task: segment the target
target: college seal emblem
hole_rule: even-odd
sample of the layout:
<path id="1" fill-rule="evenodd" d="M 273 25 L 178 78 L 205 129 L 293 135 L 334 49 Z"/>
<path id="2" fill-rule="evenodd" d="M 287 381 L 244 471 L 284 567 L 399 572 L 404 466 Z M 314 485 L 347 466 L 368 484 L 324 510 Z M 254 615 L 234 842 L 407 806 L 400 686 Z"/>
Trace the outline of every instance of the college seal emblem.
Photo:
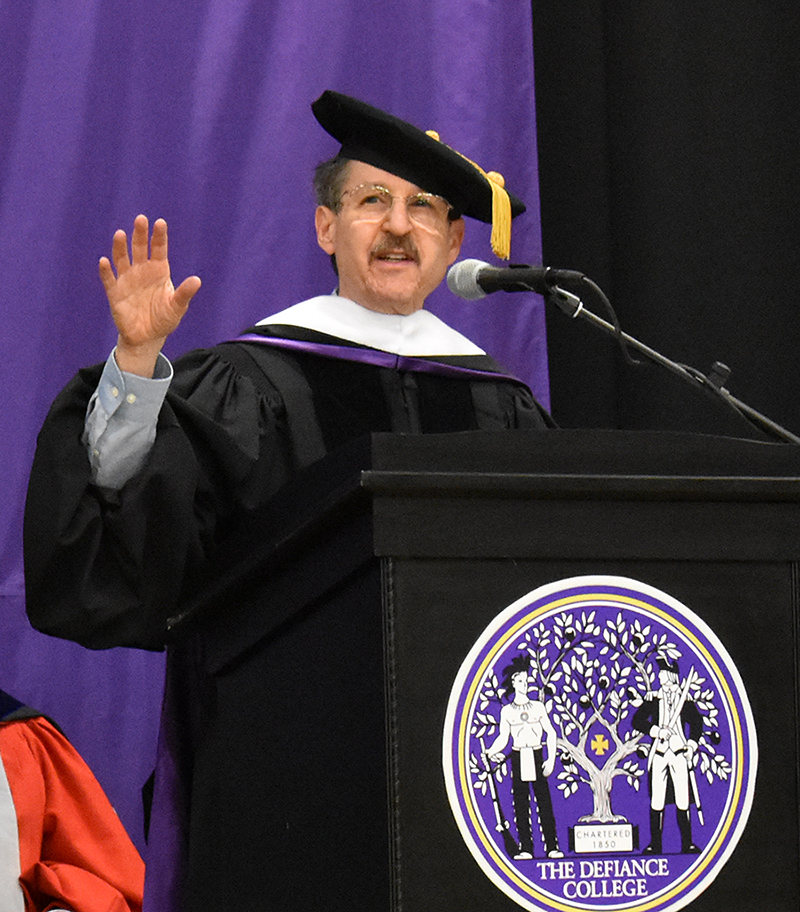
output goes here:
<path id="1" fill-rule="evenodd" d="M 448 704 L 443 741 L 443 764 L 450 805 L 468 849 L 490 880 L 521 907 L 532 910 L 613 910 L 661 912 L 683 908 L 709 885 L 731 854 L 747 822 L 756 777 L 757 745 L 752 715 L 740 676 L 720 641 L 700 617 L 668 594 L 632 579 L 608 576 L 568 578 L 536 589 L 501 612 L 485 630 L 460 667 Z"/>

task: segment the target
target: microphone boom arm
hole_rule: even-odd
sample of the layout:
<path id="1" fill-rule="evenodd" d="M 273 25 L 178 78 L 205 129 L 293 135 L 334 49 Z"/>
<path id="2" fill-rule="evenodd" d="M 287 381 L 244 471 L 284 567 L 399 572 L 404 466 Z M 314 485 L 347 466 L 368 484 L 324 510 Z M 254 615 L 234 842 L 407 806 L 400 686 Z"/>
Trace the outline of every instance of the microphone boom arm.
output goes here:
<path id="1" fill-rule="evenodd" d="M 603 331 L 619 339 L 654 363 L 663 367 L 693 386 L 715 394 L 752 424 L 767 435 L 782 442 L 800 444 L 800 438 L 733 396 L 722 385 L 728 373 L 727 368 L 715 365 L 714 371 L 722 375 L 710 379 L 698 371 L 672 361 L 587 309 L 579 297 L 554 284 L 548 284 L 543 290 L 539 288 L 533 289 L 542 293 L 545 300 L 554 304 L 565 314 L 573 318 L 580 317 Z M 585 282 L 595 285 L 584 277 Z"/>

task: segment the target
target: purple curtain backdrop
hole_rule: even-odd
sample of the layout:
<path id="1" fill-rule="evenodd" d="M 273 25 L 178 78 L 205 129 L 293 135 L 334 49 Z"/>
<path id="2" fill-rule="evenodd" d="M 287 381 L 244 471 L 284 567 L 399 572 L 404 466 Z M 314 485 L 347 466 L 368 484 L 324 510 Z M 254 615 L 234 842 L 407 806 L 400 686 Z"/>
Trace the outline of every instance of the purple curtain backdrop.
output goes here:
<path id="1" fill-rule="evenodd" d="M 160 0 L 0 0 L 0 256 L 3 338 L 1 459 L 3 486 L 0 529 L 0 686 L 54 716 L 92 766 L 139 846 L 143 846 L 139 790 L 152 768 L 163 679 L 163 655 L 120 649 L 97 653 L 31 631 L 24 613 L 21 532 L 26 483 L 37 431 L 55 394 L 79 366 L 104 360 L 116 338 L 95 268 L 117 227 L 129 228 L 136 213 L 165 217 L 170 224 L 171 260 L 176 281 L 196 271 L 205 283 L 184 323 L 169 342 L 168 355 L 231 337 L 260 317 L 333 287 L 335 277 L 313 234 L 312 165 L 336 151 L 336 143 L 314 122 L 309 105 L 326 87 L 358 96 L 428 129 L 487 169 L 503 172 L 509 187 L 529 205 L 515 227 L 511 256 L 517 262 L 541 262 L 530 0 L 337 0 L 193 0 L 165 3 Z M 457 302 L 444 288 L 431 307 L 530 382 L 541 401 L 548 403 L 544 322 L 540 298 L 524 295 L 496 295 L 482 303 Z M 492 261 L 486 227 L 470 224 L 464 254 Z"/>

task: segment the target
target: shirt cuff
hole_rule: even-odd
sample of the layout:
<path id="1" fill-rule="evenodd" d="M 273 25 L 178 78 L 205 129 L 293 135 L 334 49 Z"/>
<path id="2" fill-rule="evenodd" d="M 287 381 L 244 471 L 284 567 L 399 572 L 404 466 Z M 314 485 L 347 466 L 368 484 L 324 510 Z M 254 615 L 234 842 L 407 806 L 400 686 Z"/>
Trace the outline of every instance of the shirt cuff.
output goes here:
<path id="1" fill-rule="evenodd" d="M 100 405 L 109 417 L 124 405 L 132 406 L 129 418 L 138 422 L 146 422 L 157 417 L 173 375 L 172 366 L 166 357 L 159 353 L 153 377 L 149 378 L 122 371 L 116 363 L 116 347 L 111 353 L 107 361 L 97 389 L 97 395 Z"/>
<path id="2" fill-rule="evenodd" d="M 106 363 L 96 391 L 90 399 L 87 409 L 84 437 L 95 483 L 103 487 L 120 489 L 141 467 L 155 439 L 158 416 L 173 375 L 171 363 L 160 353 L 152 379 L 119 370 L 113 350 Z"/>

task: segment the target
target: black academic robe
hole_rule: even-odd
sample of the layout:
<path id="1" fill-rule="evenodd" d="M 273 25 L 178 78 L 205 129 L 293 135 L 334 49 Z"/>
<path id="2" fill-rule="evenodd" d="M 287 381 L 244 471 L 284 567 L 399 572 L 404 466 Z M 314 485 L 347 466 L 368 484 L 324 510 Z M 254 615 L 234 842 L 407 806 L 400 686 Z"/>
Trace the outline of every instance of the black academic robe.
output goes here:
<path id="1" fill-rule="evenodd" d="M 523 384 L 506 375 L 486 355 L 438 359 L 401 359 L 295 327 L 264 327 L 251 330 L 245 338 L 270 342 L 238 341 L 194 352 L 176 361 L 174 379 L 159 418 L 157 440 L 143 470 L 118 493 L 94 488 L 81 438 L 87 403 L 97 384 L 102 366 L 81 371 L 56 399 L 40 434 L 30 480 L 25 522 L 25 558 L 28 610 L 36 628 L 96 649 L 122 645 L 156 649 L 164 647 L 168 620 L 193 593 L 201 570 L 217 546 L 243 518 L 264 507 L 297 472 L 353 440 L 373 432 L 428 433 L 546 427 L 552 422 Z"/>
<path id="2" fill-rule="evenodd" d="M 42 430 L 31 477 L 25 524 L 28 611 L 35 628 L 97 648 L 124 645 L 158 649 L 170 640 L 168 713 L 162 733 L 172 752 L 167 767 L 180 772 L 172 807 L 182 833 L 180 876 L 162 889 L 181 895 L 172 905 L 194 910 L 388 908 L 389 885 L 380 574 L 376 561 L 353 573 L 318 605 L 288 623 L 265 624 L 255 650 L 252 613 L 243 621 L 236 605 L 200 624 L 170 622 L 186 613 L 218 575 L 259 540 L 259 522 L 273 523 L 272 512 L 290 509 L 298 479 L 312 478 L 317 465 L 373 432 L 424 433 L 545 428 L 553 423 L 522 383 L 504 374 L 489 357 L 399 358 L 303 329 L 270 326 L 253 329 L 240 340 L 181 357 L 159 418 L 156 442 L 142 471 L 118 493 L 94 488 L 81 436 L 87 402 L 97 383 L 102 366 L 81 372 L 57 398 Z M 220 641 L 231 638 L 235 641 L 224 661 L 218 658 Z"/>

